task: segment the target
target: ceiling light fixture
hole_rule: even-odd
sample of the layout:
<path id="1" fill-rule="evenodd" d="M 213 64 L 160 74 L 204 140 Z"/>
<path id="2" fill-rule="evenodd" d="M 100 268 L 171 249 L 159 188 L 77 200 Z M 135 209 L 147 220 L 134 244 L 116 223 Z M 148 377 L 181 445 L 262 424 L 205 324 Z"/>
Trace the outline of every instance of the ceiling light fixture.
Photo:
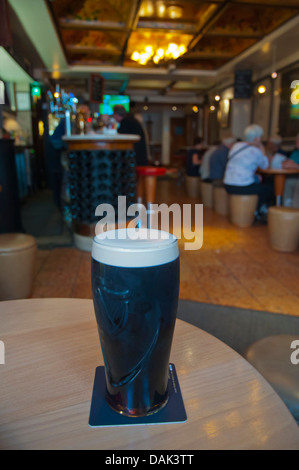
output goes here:
<path id="1" fill-rule="evenodd" d="M 271 75 L 272 79 L 276 79 L 278 75 L 276 71 L 276 45 L 273 45 L 272 56 L 272 71 Z"/>
<path id="2" fill-rule="evenodd" d="M 183 44 L 178 46 L 176 43 L 169 43 L 166 48 L 159 47 L 156 51 L 151 45 L 146 46 L 142 51 L 134 51 L 131 56 L 131 60 L 138 62 L 142 65 L 146 65 L 148 61 L 152 60 L 154 64 L 158 64 L 161 61 L 175 60 L 186 52 L 186 48 Z"/>
<path id="3" fill-rule="evenodd" d="M 152 16 L 154 13 L 154 6 L 152 1 L 148 0 L 142 3 L 139 13 L 140 16 Z"/>
<path id="4" fill-rule="evenodd" d="M 176 5 L 172 5 L 167 8 L 167 15 L 172 19 L 177 19 L 182 17 L 183 11 L 182 7 Z"/>
<path id="5" fill-rule="evenodd" d="M 166 11 L 166 7 L 163 1 L 157 1 L 156 4 L 156 8 L 158 17 L 164 17 Z"/>
<path id="6" fill-rule="evenodd" d="M 264 85 L 260 85 L 258 88 L 258 93 L 260 94 L 264 94 L 266 91 L 266 87 Z"/>
<path id="7" fill-rule="evenodd" d="M 180 19 L 183 15 L 183 7 L 176 5 L 171 5 L 167 7 L 164 1 L 161 0 L 154 2 L 150 0 L 143 1 L 139 11 L 139 17 L 151 17 L 155 15 L 161 18 L 166 17 L 173 19 Z"/>

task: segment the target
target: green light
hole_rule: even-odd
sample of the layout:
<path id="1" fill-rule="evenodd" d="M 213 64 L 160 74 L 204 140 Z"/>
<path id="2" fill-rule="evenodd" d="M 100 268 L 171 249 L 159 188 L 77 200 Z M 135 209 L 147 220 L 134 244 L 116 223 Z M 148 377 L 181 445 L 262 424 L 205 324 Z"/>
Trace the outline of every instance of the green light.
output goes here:
<path id="1" fill-rule="evenodd" d="M 31 89 L 31 92 L 32 96 L 40 97 L 41 95 L 41 89 L 40 87 L 35 85 L 35 87 L 34 85 Z"/>

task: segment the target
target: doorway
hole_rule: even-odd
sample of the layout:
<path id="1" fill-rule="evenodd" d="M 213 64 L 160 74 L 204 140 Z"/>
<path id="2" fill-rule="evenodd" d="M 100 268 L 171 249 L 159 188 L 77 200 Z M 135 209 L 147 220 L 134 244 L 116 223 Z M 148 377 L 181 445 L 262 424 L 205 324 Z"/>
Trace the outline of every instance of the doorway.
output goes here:
<path id="1" fill-rule="evenodd" d="M 170 151 L 171 157 L 177 153 L 179 153 L 182 148 L 184 149 L 187 145 L 186 118 L 184 117 L 176 117 L 170 119 Z"/>
<path id="2" fill-rule="evenodd" d="M 170 120 L 170 159 L 171 165 L 177 166 L 181 166 L 185 165 L 186 154 L 187 150 L 187 126 L 186 122 L 187 122 L 185 117 L 172 117 Z"/>

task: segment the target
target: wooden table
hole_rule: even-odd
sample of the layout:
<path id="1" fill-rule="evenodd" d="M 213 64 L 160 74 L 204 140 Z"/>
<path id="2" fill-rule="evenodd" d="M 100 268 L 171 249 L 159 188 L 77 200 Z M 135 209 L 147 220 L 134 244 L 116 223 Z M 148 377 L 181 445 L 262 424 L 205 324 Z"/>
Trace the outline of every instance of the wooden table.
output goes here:
<path id="1" fill-rule="evenodd" d="M 276 205 L 279 205 L 278 206 L 282 204 L 282 199 L 284 190 L 285 182 L 287 176 L 292 175 L 299 174 L 299 169 L 273 169 L 269 168 L 267 169 L 259 169 L 259 173 L 266 175 L 274 176 L 274 187 L 276 199 Z"/>
<path id="2" fill-rule="evenodd" d="M 175 364 L 188 418 L 186 423 L 97 428 L 90 428 L 88 423 L 95 368 L 102 363 L 99 342 L 92 301 L 75 299 L 33 299 L 0 303 L 0 338 L 5 344 L 5 364 L 0 366 L 0 449 L 134 449 L 166 450 L 172 449 L 299 449 L 299 429 L 286 407 L 270 386 L 248 362 L 219 340 L 205 332 L 183 321 L 177 320 L 171 360 Z"/>

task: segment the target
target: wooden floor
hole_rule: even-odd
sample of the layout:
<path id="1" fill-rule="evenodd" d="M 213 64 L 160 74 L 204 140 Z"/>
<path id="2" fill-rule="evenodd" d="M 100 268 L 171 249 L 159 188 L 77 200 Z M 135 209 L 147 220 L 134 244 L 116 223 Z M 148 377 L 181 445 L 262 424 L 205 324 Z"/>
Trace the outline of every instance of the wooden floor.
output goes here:
<path id="1" fill-rule="evenodd" d="M 212 209 L 204 208 L 203 247 L 198 251 L 184 251 L 184 238 L 179 239 L 181 267 L 180 297 L 201 302 L 252 309 L 299 316 L 299 251 L 288 254 L 273 251 L 269 245 L 266 225 L 254 225 L 250 228 L 240 229 L 231 225 L 227 217 L 217 215 Z M 52 250 L 39 250 L 34 282 L 33 297 L 59 297 L 92 298 L 90 276 L 90 253 L 80 251 L 75 248 L 56 248 Z M 183 185 L 179 186 L 175 180 L 164 180 L 158 182 L 157 202 L 185 204 L 199 202 L 188 198 Z"/>

